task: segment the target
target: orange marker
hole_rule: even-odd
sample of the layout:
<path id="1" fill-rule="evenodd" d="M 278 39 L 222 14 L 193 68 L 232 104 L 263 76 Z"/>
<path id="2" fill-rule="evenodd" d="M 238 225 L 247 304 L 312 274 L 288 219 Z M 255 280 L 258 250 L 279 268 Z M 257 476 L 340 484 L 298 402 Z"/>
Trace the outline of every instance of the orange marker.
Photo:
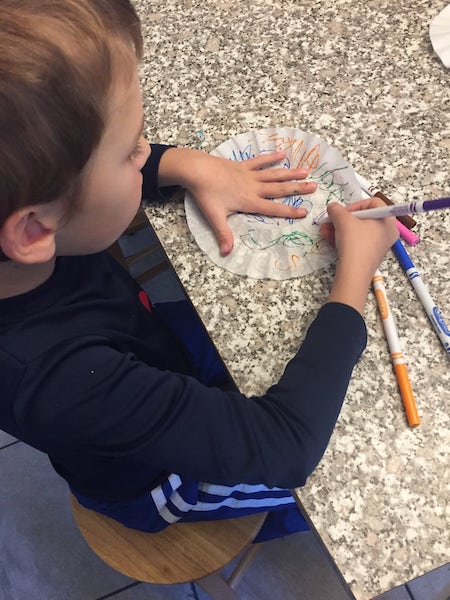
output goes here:
<path id="1" fill-rule="evenodd" d="M 380 314 L 392 361 L 409 426 L 414 427 L 420 424 L 420 420 L 411 386 L 405 361 L 401 349 L 397 331 L 387 298 L 386 291 L 383 278 L 380 272 L 377 270 L 372 280 L 374 290 Z"/>

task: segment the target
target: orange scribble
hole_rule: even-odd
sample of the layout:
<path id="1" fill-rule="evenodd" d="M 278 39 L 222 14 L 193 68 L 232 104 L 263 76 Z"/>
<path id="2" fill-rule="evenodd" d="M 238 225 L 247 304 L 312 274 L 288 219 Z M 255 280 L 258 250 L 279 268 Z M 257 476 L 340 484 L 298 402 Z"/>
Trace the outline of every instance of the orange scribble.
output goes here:
<path id="1" fill-rule="evenodd" d="M 292 265 L 284 266 L 279 266 L 279 260 L 277 259 L 274 263 L 275 268 L 278 270 L 283 271 L 289 271 L 297 268 L 296 261 L 297 263 L 300 259 L 301 258 L 297 255 L 293 254 L 292 256 L 291 254 L 290 260 L 292 261 Z"/>
<path id="2" fill-rule="evenodd" d="M 296 168 L 305 167 L 309 169 L 314 169 L 318 166 L 320 158 L 320 144 L 317 144 L 308 151 L 304 149 L 305 141 L 289 137 L 279 136 L 276 132 L 267 137 L 266 141 L 271 141 L 274 145 L 276 150 L 285 152 L 290 161 L 292 168 Z"/>
<path id="3" fill-rule="evenodd" d="M 313 245 L 311 246 L 310 251 L 311 254 L 321 254 L 325 249 L 325 254 L 328 249 L 329 251 L 330 244 L 328 241 L 322 238 L 319 238 L 319 239 L 315 241 Z"/>

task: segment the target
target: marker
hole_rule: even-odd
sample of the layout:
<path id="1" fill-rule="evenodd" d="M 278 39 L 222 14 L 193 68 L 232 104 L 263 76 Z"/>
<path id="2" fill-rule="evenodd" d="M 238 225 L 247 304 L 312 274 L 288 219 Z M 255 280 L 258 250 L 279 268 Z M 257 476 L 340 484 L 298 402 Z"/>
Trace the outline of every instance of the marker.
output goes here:
<path id="1" fill-rule="evenodd" d="M 421 239 L 417 236 L 410 230 L 406 227 L 397 219 L 396 224 L 400 235 L 408 244 L 412 245 L 416 245 Z M 313 219 L 313 224 L 320 224 L 323 222 L 327 222 L 327 210 L 325 209 Z M 367 195 L 363 190 L 363 194 Z"/>
<path id="2" fill-rule="evenodd" d="M 410 245 L 415 246 L 420 240 L 420 239 L 414 232 L 409 229 L 398 219 L 397 220 L 397 227 L 399 231 L 400 236 Z"/>
<path id="3" fill-rule="evenodd" d="M 394 202 L 381 192 L 377 186 L 371 184 L 363 177 L 357 173 L 355 173 L 356 178 L 360 186 L 365 192 L 371 196 L 375 196 L 379 198 L 388 205 L 394 205 Z M 416 221 L 408 215 L 400 216 L 399 215 L 398 219 L 408 230 L 412 229 L 416 225 Z"/>
<path id="4" fill-rule="evenodd" d="M 418 236 L 404 225 L 398 218 L 397 221 L 397 226 L 400 236 L 410 245 L 416 245 L 421 240 Z M 361 187 L 364 197 L 371 197 L 370 192 L 366 190 L 374 187 L 369 184 L 365 179 L 356 172 L 355 173 L 356 178 Z M 392 201 L 388 201 L 392 204 Z"/>
<path id="5" fill-rule="evenodd" d="M 392 249 L 400 264 L 404 270 L 422 305 L 445 349 L 450 359 L 450 331 L 422 279 L 410 257 L 399 239 L 391 248 Z"/>
<path id="6" fill-rule="evenodd" d="M 394 319 L 390 309 L 387 297 L 383 277 L 378 269 L 372 279 L 372 283 L 378 306 L 394 369 L 409 426 L 414 427 L 419 425 L 420 421 L 409 378 L 405 360 L 402 352 Z"/>
<path id="7" fill-rule="evenodd" d="M 450 208 L 450 197 L 444 197 L 442 198 L 413 202 L 404 204 L 366 209 L 352 212 L 353 215 L 362 219 L 380 219 L 392 216 L 396 217 L 408 214 L 417 214 L 425 212 Z M 312 221 L 318 225 L 331 221 L 323 211 L 317 218 Z"/>

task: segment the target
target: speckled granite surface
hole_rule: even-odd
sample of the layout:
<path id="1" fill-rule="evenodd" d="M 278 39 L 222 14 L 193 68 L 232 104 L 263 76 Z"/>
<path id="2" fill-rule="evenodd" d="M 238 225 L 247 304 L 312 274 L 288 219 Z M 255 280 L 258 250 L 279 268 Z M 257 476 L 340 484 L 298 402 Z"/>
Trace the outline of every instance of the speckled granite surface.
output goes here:
<path id="1" fill-rule="evenodd" d="M 293 126 L 315 133 L 335 145 L 362 175 L 378 184 L 393 199 L 406 201 L 448 194 L 450 187 L 450 74 L 433 53 L 428 34 L 429 21 L 446 5 L 446 0 L 311 0 L 297 1 L 247 0 L 136 0 L 146 35 L 146 56 L 141 70 L 149 140 L 210 149 L 235 134 L 266 126 Z M 413 430 L 407 426 L 373 296 L 369 299 L 367 311 L 368 347 L 355 371 L 339 421 L 324 459 L 299 496 L 357 598 L 364 600 L 450 561 L 450 362 L 396 260 L 390 255 L 382 266 L 422 420 L 420 427 Z M 151 208 L 150 217 L 192 299 L 238 384 L 245 393 L 258 393 L 277 380 L 327 293 L 334 270 L 330 267 L 312 276 L 280 282 L 256 281 L 230 274 L 213 265 L 194 243 L 185 223 L 182 201 Z M 450 319 L 450 212 L 417 217 L 421 242 L 410 254 L 449 323 Z"/>

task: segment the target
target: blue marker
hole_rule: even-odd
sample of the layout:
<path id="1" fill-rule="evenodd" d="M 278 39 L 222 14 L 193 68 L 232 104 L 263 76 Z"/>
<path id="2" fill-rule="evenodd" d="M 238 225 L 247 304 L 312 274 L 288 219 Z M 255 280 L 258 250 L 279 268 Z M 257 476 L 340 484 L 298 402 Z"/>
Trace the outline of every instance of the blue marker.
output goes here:
<path id="1" fill-rule="evenodd" d="M 450 331 L 429 292 L 422 280 L 409 255 L 399 239 L 392 247 L 393 251 L 407 275 L 422 305 L 442 343 L 450 359 Z"/>

